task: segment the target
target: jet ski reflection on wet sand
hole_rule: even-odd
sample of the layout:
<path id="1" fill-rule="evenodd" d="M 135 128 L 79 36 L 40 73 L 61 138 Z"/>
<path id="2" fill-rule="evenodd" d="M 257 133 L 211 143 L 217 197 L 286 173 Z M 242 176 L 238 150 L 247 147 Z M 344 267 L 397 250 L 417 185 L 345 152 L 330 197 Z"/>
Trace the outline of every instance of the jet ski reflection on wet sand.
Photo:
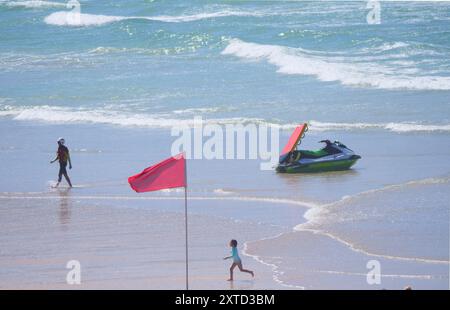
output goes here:
<path id="1" fill-rule="evenodd" d="M 295 129 L 286 145 L 283 149 L 281 153 L 276 171 L 282 173 L 307 173 L 314 172 L 337 171 L 350 169 L 361 157 L 361 156 L 355 154 L 353 150 L 350 149 L 338 141 L 332 142 L 328 140 L 319 141 L 326 144 L 322 149 L 314 151 L 308 150 L 297 150 L 297 148 L 308 129 L 307 124 L 302 124 Z"/>

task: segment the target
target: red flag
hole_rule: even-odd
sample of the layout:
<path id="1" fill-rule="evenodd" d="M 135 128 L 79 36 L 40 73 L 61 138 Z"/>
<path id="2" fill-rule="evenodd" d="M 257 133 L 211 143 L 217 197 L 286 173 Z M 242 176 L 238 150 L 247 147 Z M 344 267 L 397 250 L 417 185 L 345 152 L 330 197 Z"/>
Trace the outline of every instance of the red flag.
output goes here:
<path id="1" fill-rule="evenodd" d="M 185 158 L 183 152 L 177 155 L 169 158 L 157 164 L 147 168 L 140 173 L 128 178 L 128 181 L 132 189 L 138 192 L 157 191 L 157 190 L 180 187 L 186 187 L 185 162 Z"/>

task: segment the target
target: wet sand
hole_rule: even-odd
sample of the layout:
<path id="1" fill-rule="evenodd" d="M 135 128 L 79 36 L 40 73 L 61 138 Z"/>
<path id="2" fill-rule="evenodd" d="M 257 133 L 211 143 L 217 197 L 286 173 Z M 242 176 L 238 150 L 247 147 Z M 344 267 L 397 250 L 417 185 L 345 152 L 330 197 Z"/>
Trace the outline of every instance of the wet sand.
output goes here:
<path id="1" fill-rule="evenodd" d="M 57 193 L 26 195 L 15 194 L 13 199 L 0 198 L 0 242 L 1 246 L 0 263 L 0 289 L 185 289 L 184 213 L 155 211 L 151 202 L 148 209 L 127 208 L 91 200 L 87 202 L 71 198 L 70 191 L 60 189 Z M 238 236 L 243 240 L 258 239 L 269 233 L 275 234 L 278 228 L 264 228 L 264 233 L 259 224 L 241 223 L 226 218 L 196 215 L 189 217 L 190 245 L 190 289 L 270 289 L 285 288 L 273 281 L 271 268 L 260 264 L 241 253 L 245 267 L 256 271 L 254 280 L 247 274 L 236 273 L 234 283 L 226 282 L 230 261 L 222 261 L 223 257 L 230 253 L 226 243 L 233 237 Z M 69 260 L 78 260 L 81 265 L 81 285 L 67 285 L 66 280 L 67 272 L 66 265 Z M 178 205 L 182 209 L 182 201 L 175 200 L 169 203 Z"/>
<path id="2" fill-rule="evenodd" d="M 259 170 L 259 161 L 245 160 L 188 160 L 191 288 L 223 288 L 268 289 L 272 288 L 401 289 L 407 284 L 417 288 L 448 288 L 448 191 L 449 187 L 447 161 L 450 149 L 441 143 L 443 136 L 422 134 L 388 135 L 376 131 L 360 133 L 322 133 L 311 131 L 303 146 L 313 149 L 316 141 L 324 137 L 335 137 L 353 147 L 364 157 L 352 170 L 319 174 L 285 175 Z M 184 289 L 184 207 L 182 189 L 136 195 L 125 182 L 127 177 L 166 157 L 170 150 L 169 132 L 87 125 L 49 126 L 7 121 L 0 123 L 1 132 L 16 132 L 22 139 L 6 135 L 0 142 L 0 160 L 5 163 L 0 169 L 0 288 L 151 288 Z M 76 187 L 70 191 L 49 189 L 49 184 L 54 181 L 58 168 L 47 163 L 54 157 L 54 131 L 69 138 L 74 167 L 69 173 Z M 233 287 L 227 282 L 229 263 L 221 259 L 229 254 L 228 241 L 233 238 L 238 239 L 245 266 L 257 272 L 254 281 L 248 275 L 238 273 Z M 384 274 L 382 285 L 368 285 L 365 279 L 367 262 L 375 257 L 380 260 Z M 68 286 L 65 281 L 67 273 L 66 262 L 79 259 L 82 269 L 82 286 Z M 441 264 L 416 264 L 384 258 L 390 256 L 446 261 Z M 303 223 L 321 234 L 297 230 Z"/>

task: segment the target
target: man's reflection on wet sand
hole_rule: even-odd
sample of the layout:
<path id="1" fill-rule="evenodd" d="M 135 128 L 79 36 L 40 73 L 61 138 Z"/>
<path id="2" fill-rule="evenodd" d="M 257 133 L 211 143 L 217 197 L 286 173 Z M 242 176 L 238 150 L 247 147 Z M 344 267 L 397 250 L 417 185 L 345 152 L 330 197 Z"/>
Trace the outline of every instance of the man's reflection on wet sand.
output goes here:
<path id="1" fill-rule="evenodd" d="M 60 198 L 59 203 L 59 221 L 63 229 L 67 229 L 67 226 L 70 222 L 71 217 L 71 213 L 70 208 L 71 208 L 70 197 L 70 189 L 63 189 L 65 190 L 60 190 L 59 189 L 58 194 Z"/>

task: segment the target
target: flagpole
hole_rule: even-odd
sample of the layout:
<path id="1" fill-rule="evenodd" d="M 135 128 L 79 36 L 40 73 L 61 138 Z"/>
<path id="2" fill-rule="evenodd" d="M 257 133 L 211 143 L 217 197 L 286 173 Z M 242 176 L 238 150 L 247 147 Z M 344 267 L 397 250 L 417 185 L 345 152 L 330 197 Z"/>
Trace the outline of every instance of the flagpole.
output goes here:
<path id="1" fill-rule="evenodd" d="M 189 290 L 188 271 L 188 223 L 187 204 L 187 163 L 186 159 L 184 159 L 185 161 L 185 252 L 186 276 L 186 290 Z"/>

